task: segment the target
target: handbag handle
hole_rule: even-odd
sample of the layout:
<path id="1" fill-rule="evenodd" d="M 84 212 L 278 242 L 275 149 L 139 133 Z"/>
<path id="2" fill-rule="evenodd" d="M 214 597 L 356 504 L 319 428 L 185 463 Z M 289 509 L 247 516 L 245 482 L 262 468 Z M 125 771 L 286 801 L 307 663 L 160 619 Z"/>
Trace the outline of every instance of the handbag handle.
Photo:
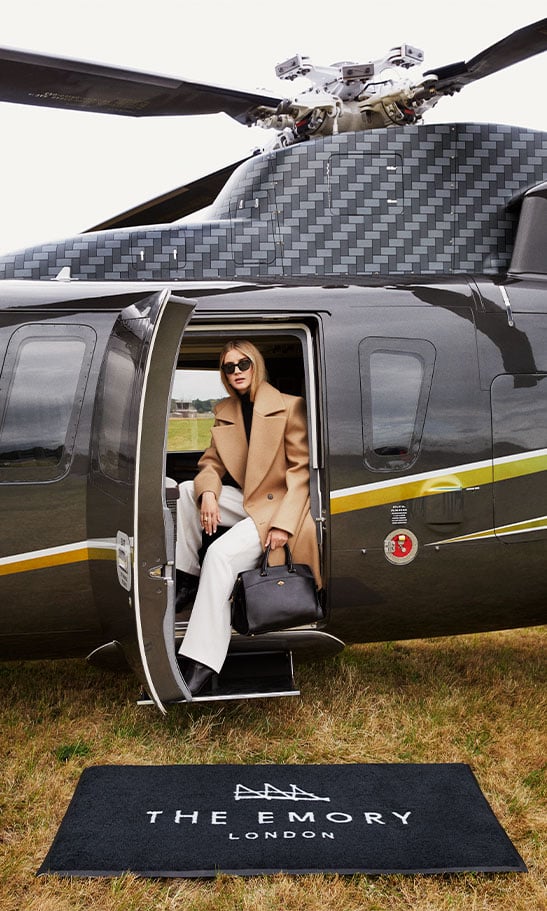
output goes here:
<path id="1" fill-rule="evenodd" d="M 268 576 L 268 563 L 270 552 L 270 545 L 268 545 L 264 552 L 260 574 L 262 576 Z M 287 563 L 289 573 L 294 573 L 295 571 L 293 564 L 292 554 L 288 544 L 284 545 L 286 560 L 286 565 Z"/>

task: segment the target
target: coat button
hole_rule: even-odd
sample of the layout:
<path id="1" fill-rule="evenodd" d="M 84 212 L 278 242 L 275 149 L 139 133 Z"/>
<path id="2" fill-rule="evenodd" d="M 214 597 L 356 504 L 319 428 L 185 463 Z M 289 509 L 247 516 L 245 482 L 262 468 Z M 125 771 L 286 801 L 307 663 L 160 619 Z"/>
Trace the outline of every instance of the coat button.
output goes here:
<path id="1" fill-rule="evenodd" d="M 272 493 L 270 493 L 267 495 L 267 499 L 269 500 L 273 500 L 274 496 Z"/>

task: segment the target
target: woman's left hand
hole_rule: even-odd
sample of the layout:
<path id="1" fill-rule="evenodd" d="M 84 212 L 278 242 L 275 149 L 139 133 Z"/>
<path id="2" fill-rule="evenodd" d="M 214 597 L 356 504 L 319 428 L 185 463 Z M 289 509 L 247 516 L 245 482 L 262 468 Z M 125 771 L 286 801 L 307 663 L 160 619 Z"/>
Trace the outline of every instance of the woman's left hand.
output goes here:
<path id="1" fill-rule="evenodd" d="M 271 528 L 266 539 L 266 546 L 269 546 L 272 551 L 279 547 L 283 547 L 288 542 L 289 534 L 281 529 Z"/>

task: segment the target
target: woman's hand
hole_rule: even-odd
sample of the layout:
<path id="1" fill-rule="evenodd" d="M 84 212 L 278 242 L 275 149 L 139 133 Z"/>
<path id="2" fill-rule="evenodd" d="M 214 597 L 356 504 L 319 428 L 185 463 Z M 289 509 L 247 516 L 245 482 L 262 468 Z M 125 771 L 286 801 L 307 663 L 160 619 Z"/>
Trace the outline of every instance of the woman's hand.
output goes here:
<path id="1" fill-rule="evenodd" d="M 284 530 L 276 528 L 271 528 L 266 539 L 266 546 L 270 546 L 270 549 L 273 551 L 279 547 L 283 547 L 288 542 L 289 534 Z"/>
<path id="2" fill-rule="evenodd" d="M 211 491 L 206 491 L 202 494 L 200 508 L 200 522 L 202 527 L 206 534 L 211 535 L 215 533 L 221 521 L 220 513 L 215 493 Z"/>

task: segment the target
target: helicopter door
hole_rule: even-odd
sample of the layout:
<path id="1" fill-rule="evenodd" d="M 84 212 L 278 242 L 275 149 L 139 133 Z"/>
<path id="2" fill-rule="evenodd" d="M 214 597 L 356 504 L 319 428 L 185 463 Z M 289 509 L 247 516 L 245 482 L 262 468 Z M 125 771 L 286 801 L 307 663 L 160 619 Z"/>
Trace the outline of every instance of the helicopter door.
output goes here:
<path id="1" fill-rule="evenodd" d="M 90 536 L 110 540 L 116 561 L 92 560 L 92 579 L 97 607 L 110 640 L 108 648 L 119 648 L 155 703 L 164 712 L 163 702 L 183 699 L 188 695 L 176 661 L 174 631 L 175 567 L 174 523 L 166 502 L 165 487 L 165 445 L 171 386 L 182 334 L 193 310 L 193 304 L 167 291 L 140 298 L 122 311 L 112 330 L 103 361 L 99 382 L 93 432 L 93 471 L 89 501 Z"/>

